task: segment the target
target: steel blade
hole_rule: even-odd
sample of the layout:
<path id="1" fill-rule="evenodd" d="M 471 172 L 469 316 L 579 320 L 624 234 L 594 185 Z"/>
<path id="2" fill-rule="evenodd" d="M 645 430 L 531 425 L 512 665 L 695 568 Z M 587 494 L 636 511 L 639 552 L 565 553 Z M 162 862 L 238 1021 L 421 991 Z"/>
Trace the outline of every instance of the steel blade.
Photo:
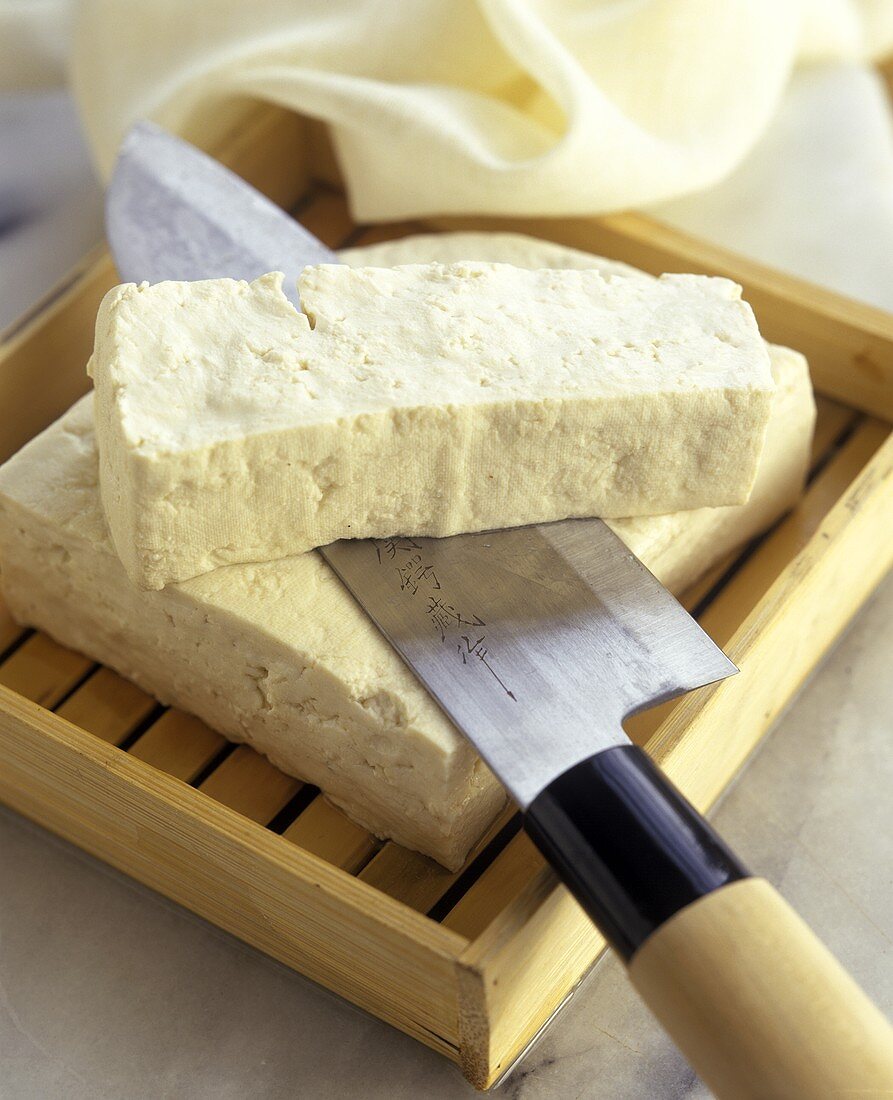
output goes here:
<path id="1" fill-rule="evenodd" d="M 597 751 L 627 741 L 620 724 L 628 714 L 735 673 L 734 665 L 604 523 L 596 519 L 572 521 L 442 539 L 405 538 L 340 542 L 322 549 L 323 556 L 447 713 L 524 808 L 554 777 Z M 107 197 L 108 238 L 121 275 L 131 281 L 223 277 L 250 278 L 275 269 L 295 277 L 306 264 L 337 261 L 335 254 L 241 179 L 198 150 L 149 123 L 139 123 L 126 137 Z"/>
<path id="2" fill-rule="evenodd" d="M 126 134 L 106 196 L 106 229 L 108 241 L 123 281 L 193 280 L 224 277 L 252 279 L 273 270 L 286 273 L 285 291 L 297 305 L 296 277 L 305 265 L 338 261 L 336 255 L 286 213 L 229 170 L 188 143 L 149 122 L 139 122 Z"/>
<path id="3" fill-rule="evenodd" d="M 620 723 L 629 714 L 735 673 L 735 666 L 607 526 L 597 519 L 572 521 L 439 539 L 342 540 L 321 550 L 325 558 L 456 725 L 463 730 L 523 809 L 556 776 L 598 751 L 628 741 Z"/>

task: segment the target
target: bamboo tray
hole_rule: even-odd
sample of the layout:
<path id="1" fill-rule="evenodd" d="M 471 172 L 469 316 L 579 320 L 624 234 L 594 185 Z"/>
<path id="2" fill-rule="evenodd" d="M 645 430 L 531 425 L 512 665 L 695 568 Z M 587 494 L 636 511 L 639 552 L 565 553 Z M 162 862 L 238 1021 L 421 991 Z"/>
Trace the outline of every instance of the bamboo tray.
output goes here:
<path id="1" fill-rule="evenodd" d="M 481 1089 L 491 1086 L 529 1045 L 605 948 L 601 938 L 532 848 L 509 811 L 499 819 L 456 875 L 394 844 L 377 842 L 328 805 L 314 789 L 280 773 L 246 746 L 234 747 L 194 718 L 163 708 L 137 688 L 42 634 L 20 629 L 0 604 L 0 798 L 22 813 L 443 1053 Z M 893 561 L 893 444 L 887 419 L 893 418 L 893 317 L 753 264 L 635 214 L 593 221 L 475 223 L 523 230 L 614 256 L 650 270 L 691 270 L 726 274 L 743 283 L 767 337 L 807 352 L 821 397 L 809 489 L 794 513 L 687 593 L 686 603 L 742 669 L 740 676 L 639 717 L 631 731 L 701 810 L 710 806 Z M 97 249 L 58 290 L 0 342 L 0 458 L 6 457 L 86 391 L 85 367 L 98 298 L 116 279 L 107 253 Z M 368 229 L 353 224 L 341 193 L 308 178 L 299 158 L 303 123 L 278 109 L 255 108 L 214 152 L 286 207 L 330 245 L 366 243 L 428 228 L 415 223 Z"/>

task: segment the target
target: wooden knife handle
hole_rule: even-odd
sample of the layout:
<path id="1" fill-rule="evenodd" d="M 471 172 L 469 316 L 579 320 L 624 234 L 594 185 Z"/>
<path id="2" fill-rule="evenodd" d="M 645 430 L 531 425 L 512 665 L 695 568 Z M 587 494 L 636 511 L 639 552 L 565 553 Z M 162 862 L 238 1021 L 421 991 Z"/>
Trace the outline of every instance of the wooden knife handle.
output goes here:
<path id="1" fill-rule="evenodd" d="M 628 744 L 603 751 L 554 780 L 527 808 L 524 827 L 628 966 L 633 984 L 695 1069 L 721 1100 L 821 1100 L 833 1097 L 893 1097 L 893 1031 L 878 1010 L 807 927 L 764 879 L 753 878 L 711 827 L 640 749 Z"/>
<path id="2" fill-rule="evenodd" d="M 885 1018 L 816 936 L 767 881 L 752 877 L 724 887 L 683 908 L 648 938 L 629 962 L 629 975 L 633 985 L 704 1082 L 723 1100 L 749 1100 L 893 1097 L 893 1031 Z"/>

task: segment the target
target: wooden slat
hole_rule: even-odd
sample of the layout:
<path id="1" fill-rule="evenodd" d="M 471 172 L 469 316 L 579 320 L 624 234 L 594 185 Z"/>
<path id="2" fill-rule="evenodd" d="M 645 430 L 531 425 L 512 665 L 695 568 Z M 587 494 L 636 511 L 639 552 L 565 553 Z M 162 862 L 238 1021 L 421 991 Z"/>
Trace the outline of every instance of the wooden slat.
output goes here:
<path id="1" fill-rule="evenodd" d="M 706 573 L 688 589 L 683 594 L 678 600 L 690 613 L 716 585 L 731 567 L 743 551 L 744 547 L 740 547 L 735 551 L 726 557 Z"/>
<path id="2" fill-rule="evenodd" d="M 0 683 L 21 695 L 48 708 L 54 707 L 92 667 L 93 662 L 79 654 L 60 645 L 45 635 L 36 632 L 7 658 L 0 668 Z"/>
<path id="3" fill-rule="evenodd" d="M 812 442 L 810 464 L 811 469 L 824 457 L 829 449 L 840 436 L 857 421 L 860 414 L 852 408 L 817 394 L 816 401 L 817 418 Z"/>
<path id="4" fill-rule="evenodd" d="M 494 917 L 529 884 L 533 876 L 543 868 L 544 860 L 525 832 L 516 835 L 489 868 L 484 872 L 457 903 L 443 921 L 443 925 L 471 939 L 479 936 Z"/>
<path id="5" fill-rule="evenodd" d="M 458 878 L 458 873 L 449 872 L 434 861 L 417 852 L 402 847 L 389 841 L 360 873 L 359 878 L 376 889 L 415 910 L 423 913 L 430 909 Z"/>
<path id="6" fill-rule="evenodd" d="M 135 758 L 149 764 L 170 775 L 187 782 L 195 778 L 227 745 L 226 739 L 210 729 L 198 719 L 171 708 L 130 747 L 129 754 Z"/>
<path id="7" fill-rule="evenodd" d="M 725 585 L 720 596 L 709 605 L 700 617 L 700 624 L 720 645 L 724 645 L 787 565 L 808 543 L 830 510 L 891 433 L 889 424 L 875 420 L 866 420 L 811 484 L 800 503 Z"/>
<path id="8" fill-rule="evenodd" d="M 282 834 L 284 838 L 331 864 L 354 874 L 367 863 L 381 845 L 380 841 L 354 823 L 319 794 Z"/>
<path id="9" fill-rule="evenodd" d="M 201 784 L 199 788 L 202 792 L 259 824 L 267 824 L 301 788 L 301 782 L 280 772 L 271 763 L 248 746 L 242 744 L 220 764 Z"/>
<path id="10" fill-rule="evenodd" d="M 132 683 L 106 668 L 100 668 L 58 708 L 57 713 L 79 727 L 112 744 L 120 743 L 145 719 L 150 715 L 157 705 L 154 699 Z"/>
<path id="11" fill-rule="evenodd" d="M 474 860 L 512 818 L 516 811 L 513 806 L 507 806 L 471 851 L 463 868 L 456 872 L 450 872 L 429 858 L 391 842 L 387 843 L 360 873 L 359 878 L 391 897 L 419 912 L 426 912 L 434 906 Z"/>
<path id="12" fill-rule="evenodd" d="M 301 224 L 330 248 L 339 248 L 354 229 L 354 224 L 348 210 L 346 199 L 342 193 L 323 188 L 315 191 L 306 203 L 301 206 L 296 215 Z"/>
<path id="13" fill-rule="evenodd" d="M 427 232 L 427 228 L 423 223 L 414 221 L 383 224 L 362 228 L 352 242 L 352 247 L 359 247 L 392 241 L 407 236 Z"/>

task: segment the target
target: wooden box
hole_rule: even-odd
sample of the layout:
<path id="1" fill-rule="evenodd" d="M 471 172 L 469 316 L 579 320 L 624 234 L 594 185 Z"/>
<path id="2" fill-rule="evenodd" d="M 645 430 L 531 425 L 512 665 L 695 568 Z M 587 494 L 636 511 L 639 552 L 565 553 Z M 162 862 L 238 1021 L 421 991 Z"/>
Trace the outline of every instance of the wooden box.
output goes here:
<path id="1" fill-rule="evenodd" d="M 441 1052 L 482 1089 L 493 1084 L 527 1047 L 603 951 L 603 941 L 506 812 L 483 839 L 462 871 L 452 875 L 419 855 L 373 839 L 328 805 L 315 790 L 283 775 L 245 746 L 233 747 L 192 717 L 163 709 L 134 686 L 39 633 L 21 630 L 0 605 L 0 797 L 17 810 Z M 700 809 L 710 806 L 893 561 L 893 439 L 893 317 L 745 261 L 635 214 L 592 221 L 474 221 L 475 225 L 519 229 L 616 257 L 651 271 L 686 270 L 726 274 L 743 283 L 767 337 L 806 352 L 820 397 L 811 482 L 799 506 L 768 535 L 745 548 L 689 593 L 686 602 L 742 669 L 739 676 L 637 719 L 633 732 Z M 97 301 L 116 278 L 107 253 L 98 249 L 59 289 L 5 336 L 0 347 L 0 459 L 8 456 L 88 389 L 85 371 Z M 276 109 L 256 108 L 212 151 L 281 203 L 331 245 L 368 242 L 424 228 L 417 224 L 365 229 L 352 223 L 341 193 L 302 171 L 303 123 Z"/>

